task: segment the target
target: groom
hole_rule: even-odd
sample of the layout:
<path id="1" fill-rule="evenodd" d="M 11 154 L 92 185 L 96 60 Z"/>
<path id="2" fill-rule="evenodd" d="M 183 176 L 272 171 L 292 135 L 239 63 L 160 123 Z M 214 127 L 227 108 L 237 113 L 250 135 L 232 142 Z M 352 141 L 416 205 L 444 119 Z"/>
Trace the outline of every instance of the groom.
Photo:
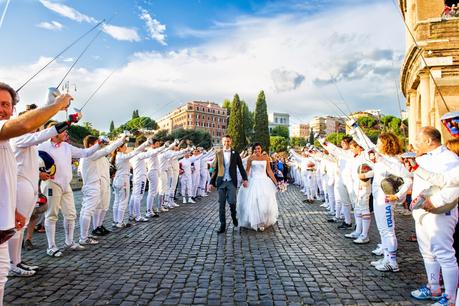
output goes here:
<path id="1" fill-rule="evenodd" d="M 226 211 L 225 206 L 227 201 L 230 206 L 232 220 L 235 227 L 238 227 L 238 221 L 236 215 L 236 204 L 237 182 L 237 168 L 238 168 L 243 180 L 243 186 L 248 187 L 247 175 L 242 163 L 239 153 L 235 151 L 231 148 L 232 142 L 231 136 L 227 135 L 222 138 L 223 150 L 217 151 L 213 166 L 214 170 L 210 182 L 210 186 L 218 189 L 219 199 L 219 209 L 220 229 L 216 232 L 220 234 L 224 233 L 226 229 Z"/>

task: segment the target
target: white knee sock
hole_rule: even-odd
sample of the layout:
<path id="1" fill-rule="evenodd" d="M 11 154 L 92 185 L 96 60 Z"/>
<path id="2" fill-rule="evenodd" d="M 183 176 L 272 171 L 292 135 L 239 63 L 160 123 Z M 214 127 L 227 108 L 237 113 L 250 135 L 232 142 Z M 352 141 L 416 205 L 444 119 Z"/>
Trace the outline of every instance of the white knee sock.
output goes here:
<path id="1" fill-rule="evenodd" d="M 107 211 L 108 210 L 101 209 L 100 212 L 97 225 L 99 226 L 99 227 L 103 225 Z"/>
<path id="2" fill-rule="evenodd" d="M 336 202 L 335 209 L 335 216 L 338 220 L 341 216 L 341 207 L 342 207 L 340 202 Z"/>
<path id="3" fill-rule="evenodd" d="M 152 211 L 154 202 L 154 199 L 155 197 L 150 191 L 147 196 L 146 205 L 147 203 L 147 211 Z"/>
<path id="4" fill-rule="evenodd" d="M 359 235 L 361 234 L 363 230 L 362 221 L 362 214 L 356 212 L 355 215 L 355 222 L 356 226 L 355 233 L 359 234 Z"/>
<path id="5" fill-rule="evenodd" d="M 99 221 L 100 217 L 100 213 L 101 211 L 100 209 L 96 209 L 92 217 L 93 230 L 95 230 L 98 226 Z"/>
<path id="6" fill-rule="evenodd" d="M 449 296 L 450 300 L 451 301 L 455 301 L 458 282 L 458 272 L 457 265 L 456 267 L 452 267 L 444 268 L 441 269 L 442 273 L 443 281 L 444 281 L 445 293 Z"/>
<path id="7" fill-rule="evenodd" d="M 48 248 L 50 249 L 54 247 L 56 247 L 55 239 L 56 227 L 56 222 L 45 219 L 45 225 L 46 235 L 48 243 Z"/>
<path id="8" fill-rule="evenodd" d="M 20 256 L 19 252 L 20 252 L 21 238 L 21 234 L 22 230 L 17 232 L 16 232 L 13 237 L 9 240 L 8 241 L 8 248 L 10 260 L 15 267 L 20 262 L 19 258 Z"/>
<path id="9" fill-rule="evenodd" d="M 351 214 L 351 210 L 349 205 L 344 205 L 342 208 L 344 216 L 345 223 L 350 224 L 352 223 Z"/>
<path id="10" fill-rule="evenodd" d="M 65 243 L 68 245 L 72 245 L 74 242 L 74 234 L 75 224 L 75 220 L 72 220 L 64 219 L 65 240 Z"/>
<path id="11" fill-rule="evenodd" d="M 431 290 L 436 291 L 440 288 L 439 281 L 440 270 L 440 266 L 438 262 L 430 261 L 426 261 L 425 259 L 424 263 L 428 280 L 429 285 Z"/>
<path id="12" fill-rule="evenodd" d="M 80 216 L 80 238 L 81 240 L 85 240 L 88 238 L 91 220 L 91 216 L 85 213 L 81 213 Z"/>
<path id="13" fill-rule="evenodd" d="M 368 236 L 368 235 L 371 223 L 371 216 L 369 215 L 362 215 L 362 237 L 363 235 L 366 239 Z"/>

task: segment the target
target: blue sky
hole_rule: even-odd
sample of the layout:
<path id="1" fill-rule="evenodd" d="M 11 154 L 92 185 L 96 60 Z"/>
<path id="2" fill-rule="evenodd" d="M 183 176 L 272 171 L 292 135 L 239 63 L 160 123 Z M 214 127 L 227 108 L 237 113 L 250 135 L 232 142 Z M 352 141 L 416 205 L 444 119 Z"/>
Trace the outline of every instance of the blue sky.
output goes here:
<path id="1" fill-rule="evenodd" d="M 323 102 L 328 99 L 337 100 L 335 81 L 352 109 L 379 108 L 388 113 L 396 113 L 395 84 L 404 48 L 404 32 L 401 20 L 392 2 L 388 0 L 355 0 L 339 1 L 327 0 L 233 1 L 211 0 L 91 0 L 10 0 L 0 0 L 1 12 L 9 4 L 0 31 L 3 43 L 0 59 L 0 72 L 6 81 L 17 87 L 32 73 L 77 37 L 102 19 L 111 19 L 103 26 L 103 32 L 90 48 L 69 77 L 69 81 L 77 84 L 76 100 L 86 98 L 112 70 L 116 69 L 114 76 L 94 99 L 87 111 L 86 118 L 99 128 L 106 129 L 112 118 L 117 125 L 126 121 L 134 108 L 140 108 L 140 113 L 157 119 L 175 107 L 189 100 L 207 100 L 219 102 L 237 92 L 252 106 L 259 90 L 264 89 L 267 94 L 269 111 L 291 112 L 294 123 L 310 120 L 313 116 L 335 112 Z M 48 86 L 56 85 L 92 36 L 89 36 L 66 53 L 20 93 L 24 104 L 41 100 Z M 99 106 L 108 110 L 103 118 L 96 113 Z"/>

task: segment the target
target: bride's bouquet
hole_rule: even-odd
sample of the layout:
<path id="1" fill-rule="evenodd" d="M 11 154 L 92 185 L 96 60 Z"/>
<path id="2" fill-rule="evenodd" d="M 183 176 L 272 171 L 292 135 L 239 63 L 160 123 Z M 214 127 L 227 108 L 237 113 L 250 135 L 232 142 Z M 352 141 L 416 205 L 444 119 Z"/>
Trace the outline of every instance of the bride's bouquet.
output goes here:
<path id="1" fill-rule="evenodd" d="M 277 188 L 279 192 L 286 192 L 287 190 L 287 185 L 289 184 L 285 183 L 287 182 L 281 181 L 277 183 Z"/>

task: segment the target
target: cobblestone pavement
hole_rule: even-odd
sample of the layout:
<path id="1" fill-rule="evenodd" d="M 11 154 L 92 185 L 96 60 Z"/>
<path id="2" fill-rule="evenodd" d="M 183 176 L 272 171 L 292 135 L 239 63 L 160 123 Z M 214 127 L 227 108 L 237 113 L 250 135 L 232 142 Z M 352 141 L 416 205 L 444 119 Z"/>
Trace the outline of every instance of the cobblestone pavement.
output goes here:
<path id="1" fill-rule="evenodd" d="M 45 255 L 46 242 L 44 234 L 36 234 L 34 238 L 37 250 L 25 251 L 24 260 L 42 266 L 42 270 L 33 278 L 9 278 L 4 298 L 6 304 L 41 305 L 175 305 L 179 304 L 228 305 L 409 305 L 420 304 L 409 297 L 409 292 L 424 281 L 425 274 L 416 243 L 404 241 L 414 228 L 412 217 L 397 215 L 397 228 L 399 240 L 400 273 L 381 273 L 370 267 L 369 262 L 375 259 L 370 253 L 378 241 L 375 223 L 372 225 L 370 245 L 354 245 L 351 240 L 343 238 L 344 232 L 337 229 L 335 224 L 327 223 L 325 213 L 318 203 L 311 205 L 302 203 L 303 198 L 297 187 L 290 187 L 288 192 L 279 194 L 279 205 L 280 215 L 278 224 L 264 232 L 234 229 L 230 225 L 225 235 L 217 235 L 218 223 L 218 210 L 215 193 L 196 204 L 183 205 L 147 223 L 139 224 L 129 229 L 119 230 L 101 239 L 99 245 L 90 247 L 87 251 L 66 253 L 60 258 L 51 258 Z M 63 245 L 62 225 L 58 226 L 58 244 Z M 81 193 L 76 192 L 76 203 L 80 202 Z"/>

